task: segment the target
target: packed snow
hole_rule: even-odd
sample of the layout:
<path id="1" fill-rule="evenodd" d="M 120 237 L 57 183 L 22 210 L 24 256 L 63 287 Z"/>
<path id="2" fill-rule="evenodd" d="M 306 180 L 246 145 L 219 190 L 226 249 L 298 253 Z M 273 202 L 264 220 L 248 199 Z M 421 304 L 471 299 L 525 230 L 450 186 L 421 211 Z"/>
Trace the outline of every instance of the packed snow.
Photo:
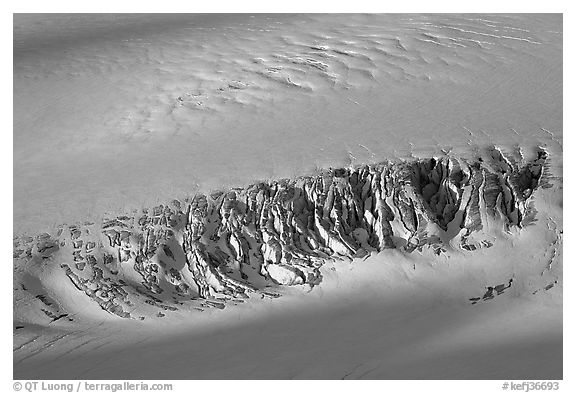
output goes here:
<path id="1" fill-rule="evenodd" d="M 50 15 L 14 14 L 14 379 L 562 379 L 563 138 L 562 121 L 562 16 L 553 14 L 439 15 L 393 14 Z M 251 189 L 289 190 L 290 205 L 271 191 L 249 194 Z M 271 211 L 257 221 L 254 209 Z M 300 215 L 309 221 L 303 227 L 292 218 Z M 389 219 L 381 213 L 384 205 L 391 207 Z"/>

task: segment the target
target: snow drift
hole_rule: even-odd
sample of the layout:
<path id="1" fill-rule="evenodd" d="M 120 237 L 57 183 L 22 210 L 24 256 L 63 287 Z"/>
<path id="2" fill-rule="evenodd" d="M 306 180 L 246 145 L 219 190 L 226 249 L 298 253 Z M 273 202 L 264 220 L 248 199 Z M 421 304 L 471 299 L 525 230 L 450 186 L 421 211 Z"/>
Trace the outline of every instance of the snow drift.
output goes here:
<path id="1" fill-rule="evenodd" d="M 551 15 L 14 15 L 14 378 L 217 378 L 464 378 L 545 379 L 562 377 L 563 138 L 562 123 L 562 16 Z"/>

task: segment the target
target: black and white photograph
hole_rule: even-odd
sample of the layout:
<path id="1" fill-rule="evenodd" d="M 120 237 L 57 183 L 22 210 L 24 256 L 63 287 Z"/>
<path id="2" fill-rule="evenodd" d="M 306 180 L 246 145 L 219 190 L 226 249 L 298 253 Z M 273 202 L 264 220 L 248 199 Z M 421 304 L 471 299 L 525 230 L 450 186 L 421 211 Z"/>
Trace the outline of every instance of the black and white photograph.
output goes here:
<path id="1" fill-rule="evenodd" d="M 136 6 L 133 12 L 13 12 L 12 127 L 12 379 L 5 391 L 103 391 L 119 380 L 118 391 L 146 390 L 195 391 L 205 384 L 178 389 L 178 381 L 221 380 L 377 380 L 376 391 L 387 390 L 385 381 L 496 381 L 488 391 L 563 390 L 563 262 L 563 12 L 552 13 L 354 12 L 264 12 L 168 12 L 141 13 Z"/>

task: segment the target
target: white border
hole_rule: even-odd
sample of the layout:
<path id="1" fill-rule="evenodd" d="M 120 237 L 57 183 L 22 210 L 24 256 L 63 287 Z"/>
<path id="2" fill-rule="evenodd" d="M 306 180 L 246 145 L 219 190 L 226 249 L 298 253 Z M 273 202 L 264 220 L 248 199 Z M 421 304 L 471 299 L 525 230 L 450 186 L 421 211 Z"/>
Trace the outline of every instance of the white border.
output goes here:
<path id="1" fill-rule="evenodd" d="M 2 6 L 2 52 L 12 54 L 12 13 L 27 12 L 126 12 L 149 13 L 191 12 L 198 13 L 221 12 L 233 13 L 262 12 L 282 13 L 287 12 L 514 12 L 564 12 L 564 42 L 570 43 L 564 47 L 564 70 L 576 70 L 570 48 L 574 41 L 573 28 L 575 22 L 568 1 L 510 2 L 487 0 L 474 2 L 454 1 L 414 1 L 382 2 L 357 0 L 344 2 L 331 1 L 292 0 L 288 2 L 278 2 L 259 0 L 197 2 L 193 1 L 134 1 L 102 0 L 94 2 L 52 0 L 48 1 L 11 1 Z M 236 391 L 272 390 L 282 392 L 294 390 L 335 391 L 353 389 L 404 391 L 481 392 L 501 391 L 502 381 L 358 381 L 342 383 L 337 381 L 277 381 L 271 386 L 269 381 L 218 381 L 217 390 L 232 388 Z M 574 291 L 571 286 L 574 275 L 571 247 L 572 231 L 569 225 L 565 232 L 564 297 L 564 321 L 564 379 L 560 385 L 562 391 L 575 391 L 573 372 L 574 368 L 574 340 L 571 335 L 574 330 Z M 2 63 L 3 92 L 1 108 L 5 126 L 2 135 L 2 180 L 6 185 L 2 197 L 2 206 L 9 206 L 12 213 L 12 186 L 12 113 L 12 61 L 7 55 Z M 574 162 L 571 155 L 574 137 L 571 133 L 574 125 L 571 114 L 574 101 L 572 96 L 573 78 L 571 72 L 564 72 L 564 128 L 569 131 L 563 135 L 565 148 L 569 149 L 565 155 L 566 195 L 575 195 L 573 176 Z M 2 252 L 5 274 L 2 274 L 2 309 L 7 314 L 12 308 L 11 256 L 12 252 L 11 233 L 12 226 L 4 225 L 1 230 Z M 2 391 L 12 391 L 12 325 L 5 317 L 5 322 L 0 325 L 2 330 Z M 177 392 L 192 392 L 196 390 L 215 388 L 214 383 L 209 381 L 172 381 Z M 569 223 L 574 216 L 572 205 L 567 203 L 564 222 Z"/>

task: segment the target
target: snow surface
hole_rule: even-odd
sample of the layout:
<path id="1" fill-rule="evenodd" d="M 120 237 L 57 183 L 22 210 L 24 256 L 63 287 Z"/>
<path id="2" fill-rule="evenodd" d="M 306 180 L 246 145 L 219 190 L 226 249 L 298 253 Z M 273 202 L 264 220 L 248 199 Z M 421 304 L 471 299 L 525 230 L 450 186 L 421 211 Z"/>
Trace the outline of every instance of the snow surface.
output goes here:
<path id="1" fill-rule="evenodd" d="M 116 209 L 121 210 L 228 185 L 246 185 L 254 180 L 308 174 L 315 168 L 378 161 L 397 156 L 429 156 L 446 148 L 467 152 L 472 144 L 500 143 L 533 146 L 543 140 L 557 149 L 555 140 L 562 141 L 562 20 L 558 15 L 433 16 L 403 15 L 283 15 L 251 17 L 247 15 L 83 17 L 15 15 L 14 48 L 14 217 L 15 231 L 37 231 L 55 223 L 88 219 Z"/>
<path id="2" fill-rule="evenodd" d="M 476 15 L 14 15 L 14 234 L 37 234 L 61 224 L 94 219 L 214 189 L 246 185 L 256 180 L 291 177 L 324 168 L 376 162 L 391 158 L 430 157 L 449 153 L 468 157 L 485 145 L 530 149 L 538 145 L 550 152 L 553 187 L 536 192 L 537 224 L 500 238 L 492 248 L 471 253 L 453 252 L 440 256 L 386 251 L 362 261 L 328 263 L 322 267 L 323 282 L 311 290 L 306 286 L 281 287 L 278 299 L 252 299 L 224 310 L 176 313 L 151 321 L 119 321 L 70 286 L 56 266 L 23 266 L 14 283 L 46 292 L 77 317 L 75 324 L 45 324 L 19 302 L 18 291 L 14 290 L 14 377 L 18 379 L 62 378 L 185 379 L 253 378 L 310 379 L 560 379 L 562 374 L 562 15 Z M 501 295 L 471 305 L 469 298 L 482 297 L 487 287 L 507 283 L 513 277 L 513 285 Z"/>

